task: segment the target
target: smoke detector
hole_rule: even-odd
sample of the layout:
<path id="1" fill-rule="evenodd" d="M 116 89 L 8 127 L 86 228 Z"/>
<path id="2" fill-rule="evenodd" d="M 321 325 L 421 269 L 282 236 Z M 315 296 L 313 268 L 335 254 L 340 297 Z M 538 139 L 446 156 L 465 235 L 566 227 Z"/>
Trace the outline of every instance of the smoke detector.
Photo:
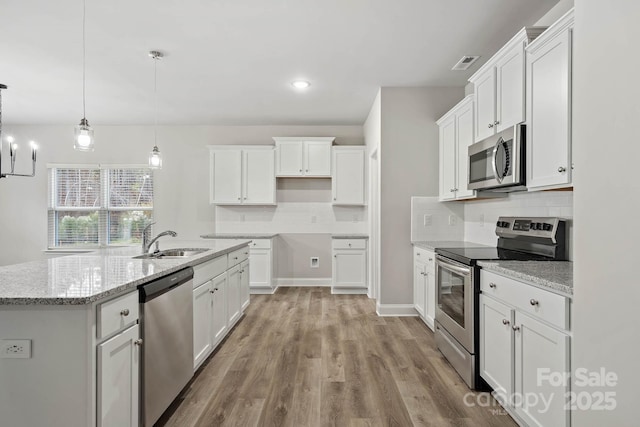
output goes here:
<path id="1" fill-rule="evenodd" d="M 453 66 L 452 70 L 457 71 L 467 70 L 468 68 L 480 58 L 480 56 L 473 56 L 467 55 L 469 56 L 464 56 Z"/>

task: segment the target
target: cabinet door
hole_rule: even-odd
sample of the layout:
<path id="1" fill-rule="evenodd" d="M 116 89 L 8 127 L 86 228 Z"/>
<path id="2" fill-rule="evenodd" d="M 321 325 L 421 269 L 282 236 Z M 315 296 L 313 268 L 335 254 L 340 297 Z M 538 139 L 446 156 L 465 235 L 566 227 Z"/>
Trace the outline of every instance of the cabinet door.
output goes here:
<path id="1" fill-rule="evenodd" d="M 364 149 L 358 148 L 348 149 L 338 148 L 334 147 L 333 154 L 332 194 L 334 205 L 364 205 L 365 201 L 365 154 Z"/>
<path id="2" fill-rule="evenodd" d="M 271 249 L 250 249 L 250 262 L 249 266 L 250 276 L 250 288 L 271 288 L 272 286 L 271 278 L 272 274 L 271 270 L 272 268 L 272 260 Z"/>
<path id="3" fill-rule="evenodd" d="M 560 427 L 569 425 L 570 411 L 565 410 L 566 394 L 569 390 L 569 379 L 564 383 L 555 381 L 557 374 L 569 376 L 569 336 L 546 325 L 517 311 L 515 319 L 516 324 L 515 339 L 515 393 L 524 397 L 521 405 L 516 406 L 516 412 L 525 420 L 528 425 L 545 426 L 556 426 Z M 533 396 L 544 396 L 544 400 L 549 402 L 548 407 L 539 399 L 536 405 L 530 405 L 526 397 Z M 554 381 L 550 381 L 546 378 L 546 374 L 554 374 Z"/>
<path id="4" fill-rule="evenodd" d="M 276 164 L 277 176 L 303 176 L 303 145 L 302 141 L 281 141 L 276 144 Z"/>
<path id="5" fill-rule="evenodd" d="M 135 325 L 103 343 L 97 347 L 98 365 L 98 372 L 97 419 L 99 427 L 116 426 L 129 426 L 133 427 L 138 425 L 139 373 L 140 350 L 136 343 L 139 338 L 139 326 Z"/>
<path id="6" fill-rule="evenodd" d="M 208 281 L 197 288 L 193 290 L 193 308 L 194 320 L 193 324 L 194 364 L 194 369 L 198 367 L 202 361 L 206 359 L 212 349 L 212 342 L 213 336 L 212 329 L 212 282 Z"/>
<path id="7" fill-rule="evenodd" d="M 210 204 L 242 204 L 242 150 L 212 150 L 210 153 Z"/>
<path id="8" fill-rule="evenodd" d="M 508 399 L 512 396 L 513 384 L 513 355 L 514 349 L 512 327 L 514 319 L 514 311 L 510 308 L 485 295 L 480 295 L 480 374 L 494 389 L 498 394 L 498 398 Z M 506 405 L 510 400 L 502 400 Z"/>
<path id="9" fill-rule="evenodd" d="M 366 277 L 366 250 L 334 250 L 333 265 L 333 287 L 354 288 L 367 288 Z"/>
<path id="10" fill-rule="evenodd" d="M 426 313 L 426 284 L 426 265 L 419 261 L 414 260 L 414 306 L 416 310 L 420 315 L 420 316 L 424 317 Z"/>
<path id="11" fill-rule="evenodd" d="M 304 162 L 304 176 L 331 177 L 331 143 L 323 141 L 304 141 L 304 150 L 303 154 Z"/>
<path id="12" fill-rule="evenodd" d="M 227 287 L 228 279 L 226 271 L 212 280 L 211 319 L 212 343 L 212 347 L 214 347 L 223 339 L 227 332 L 228 326 L 227 303 Z"/>
<path id="13" fill-rule="evenodd" d="M 496 132 L 500 132 L 525 120 L 525 66 L 524 41 L 514 46 L 497 61 L 496 66 Z"/>
<path id="14" fill-rule="evenodd" d="M 494 121 L 495 123 L 495 69 L 490 69 L 474 84 L 475 104 L 476 102 L 475 115 L 475 141 L 477 142 L 494 134 L 495 128 Z"/>
<path id="15" fill-rule="evenodd" d="M 527 51 L 527 132 L 526 151 L 527 187 L 531 189 L 549 186 L 567 185 L 571 183 L 571 30 L 567 29 L 552 40 L 548 40 L 541 46 L 536 43 L 532 49 Z"/>
<path id="16" fill-rule="evenodd" d="M 456 152 L 455 116 L 453 116 L 440 126 L 440 135 L 439 139 L 440 147 L 440 200 L 451 200 L 455 199 L 456 177 L 456 162 L 457 164 Z"/>
<path id="17" fill-rule="evenodd" d="M 456 155 L 457 159 L 456 174 L 456 181 L 455 186 L 457 199 L 475 197 L 475 190 L 468 190 L 468 180 L 469 172 L 468 168 L 469 162 L 468 147 L 474 143 L 473 136 L 473 102 L 469 102 L 468 104 L 459 110 L 456 114 Z"/>
<path id="18" fill-rule="evenodd" d="M 241 311 L 243 312 L 248 306 L 250 302 L 250 265 L 249 261 L 245 261 L 240 264 L 240 291 Z"/>
<path id="19" fill-rule="evenodd" d="M 243 179 L 244 183 L 243 194 L 243 204 L 276 204 L 275 154 L 273 150 L 255 149 L 257 150 L 245 150 L 243 153 Z"/>
<path id="20" fill-rule="evenodd" d="M 241 316 L 241 297 L 240 288 L 241 276 L 240 272 L 241 268 L 239 264 L 228 270 L 227 295 L 227 309 L 228 323 L 229 327 L 233 326 Z"/>

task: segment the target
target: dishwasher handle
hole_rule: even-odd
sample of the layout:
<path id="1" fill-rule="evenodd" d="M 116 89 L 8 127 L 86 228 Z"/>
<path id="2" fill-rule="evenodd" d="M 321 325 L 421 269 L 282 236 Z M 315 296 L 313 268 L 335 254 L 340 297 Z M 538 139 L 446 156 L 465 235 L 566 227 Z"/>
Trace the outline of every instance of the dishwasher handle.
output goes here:
<path id="1" fill-rule="evenodd" d="M 147 283 L 140 286 L 139 301 L 141 303 L 146 303 L 178 286 L 190 281 L 193 279 L 194 272 L 192 266 L 179 271 Z"/>

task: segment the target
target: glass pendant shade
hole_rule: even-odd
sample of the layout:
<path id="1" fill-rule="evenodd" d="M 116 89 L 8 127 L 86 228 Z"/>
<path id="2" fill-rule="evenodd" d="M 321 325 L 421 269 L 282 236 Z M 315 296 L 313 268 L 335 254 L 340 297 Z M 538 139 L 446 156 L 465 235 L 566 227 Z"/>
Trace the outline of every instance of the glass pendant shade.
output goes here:
<path id="1" fill-rule="evenodd" d="M 149 167 L 153 169 L 161 169 L 162 167 L 162 155 L 157 146 L 154 146 L 154 147 L 149 157 Z"/>
<path id="2" fill-rule="evenodd" d="M 75 128 L 74 149 L 80 151 L 94 151 L 94 132 L 85 117 L 80 122 Z"/>

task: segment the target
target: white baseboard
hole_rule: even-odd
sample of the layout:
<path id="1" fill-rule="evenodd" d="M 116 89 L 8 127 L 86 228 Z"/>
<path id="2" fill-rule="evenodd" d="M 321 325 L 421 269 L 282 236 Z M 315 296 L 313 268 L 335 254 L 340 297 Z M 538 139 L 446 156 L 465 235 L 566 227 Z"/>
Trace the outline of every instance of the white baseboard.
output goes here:
<path id="1" fill-rule="evenodd" d="M 279 287 L 330 287 L 332 282 L 332 278 L 305 278 L 301 279 L 293 278 L 279 278 L 275 280 Z"/>
<path id="2" fill-rule="evenodd" d="M 367 289 L 365 288 L 332 288 L 331 293 L 337 295 L 341 294 L 358 295 L 360 294 L 365 295 L 367 294 Z"/>
<path id="3" fill-rule="evenodd" d="M 408 317 L 419 316 L 413 304 L 384 304 L 376 303 L 376 312 L 378 316 L 403 317 Z"/>
<path id="4" fill-rule="evenodd" d="M 269 287 L 252 287 L 254 288 L 250 288 L 250 294 L 255 294 L 257 295 L 261 294 L 265 294 L 269 295 L 274 294 L 277 289 L 277 287 L 273 288 Z"/>

